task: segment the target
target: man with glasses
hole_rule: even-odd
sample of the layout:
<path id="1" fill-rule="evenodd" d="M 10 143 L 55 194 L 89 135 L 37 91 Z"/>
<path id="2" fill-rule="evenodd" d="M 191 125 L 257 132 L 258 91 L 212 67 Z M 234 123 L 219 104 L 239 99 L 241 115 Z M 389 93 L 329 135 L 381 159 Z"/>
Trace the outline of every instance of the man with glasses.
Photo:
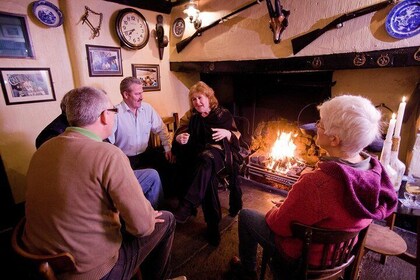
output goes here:
<path id="1" fill-rule="evenodd" d="M 66 113 L 70 126 L 61 134 L 43 144 L 35 153 L 31 161 L 27 175 L 26 222 L 23 241 L 28 250 L 33 253 L 54 254 L 58 252 L 70 252 L 76 260 L 76 271 L 65 272 L 64 278 L 95 279 L 130 279 L 141 264 L 143 279 L 165 279 L 169 277 L 170 271 L 169 266 L 171 249 L 175 227 L 174 215 L 166 211 L 155 211 L 145 197 L 124 153 L 113 145 L 103 142 L 112 132 L 117 111 L 111 104 L 104 91 L 89 87 L 83 87 L 69 91 Z M 125 224 L 125 230 L 121 229 L 121 218 Z"/>
<path id="2" fill-rule="evenodd" d="M 134 173 L 138 181 L 141 186 L 145 196 L 150 202 L 155 209 L 157 210 L 163 199 L 163 191 L 159 175 L 156 170 L 150 169 L 144 169 L 142 170 L 134 170 Z M 66 106 L 69 93 L 66 93 L 63 97 L 60 105 L 62 112 L 59 116 L 55 119 L 46 127 L 42 131 L 36 139 L 36 147 L 37 149 L 45 142 L 50 139 L 59 135 L 64 132 L 69 125 L 66 114 Z M 106 110 L 110 112 L 118 113 L 118 108 L 114 107 Z"/>

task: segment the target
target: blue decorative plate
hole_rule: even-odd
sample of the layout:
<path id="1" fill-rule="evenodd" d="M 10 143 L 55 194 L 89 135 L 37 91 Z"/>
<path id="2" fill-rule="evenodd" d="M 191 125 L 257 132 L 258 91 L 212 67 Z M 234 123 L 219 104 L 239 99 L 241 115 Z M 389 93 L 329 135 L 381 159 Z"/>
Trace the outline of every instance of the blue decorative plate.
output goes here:
<path id="1" fill-rule="evenodd" d="M 408 38 L 416 35 L 420 33 L 420 0 L 407 0 L 400 2 L 395 6 L 394 6 L 388 15 L 386 21 L 386 29 L 389 35 L 395 38 L 400 39 Z"/>
<path id="2" fill-rule="evenodd" d="M 63 24 L 63 15 L 60 9 L 59 9 L 53 4 L 47 1 L 41 0 L 33 2 L 33 5 L 32 10 L 35 16 L 44 24 L 51 27 L 57 27 Z"/>

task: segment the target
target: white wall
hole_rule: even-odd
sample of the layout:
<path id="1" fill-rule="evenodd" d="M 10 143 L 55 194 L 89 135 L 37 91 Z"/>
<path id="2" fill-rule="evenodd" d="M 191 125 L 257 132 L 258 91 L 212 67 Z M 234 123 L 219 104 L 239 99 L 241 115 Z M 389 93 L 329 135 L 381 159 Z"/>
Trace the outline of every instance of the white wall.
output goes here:
<path id="1" fill-rule="evenodd" d="M 16 203 L 24 201 L 26 174 L 30 160 L 35 150 L 35 139 L 41 130 L 60 113 L 59 104 L 63 95 L 74 87 L 83 86 L 95 86 L 105 90 L 115 104 L 121 101 L 121 97 L 119 93 L 119 83 L 124 77 L 89 77 L 85 44 L 118 47 L 120 46 L 114 27 L 115 17 L 120 9 L 127 8 L 125 6 L 105 1 L 93 0 L 78 1 L 64 0 L 51 0 L 51 2 L 60 8 L 64 14 L 64 25 L 54 28 L 50 28 L 39 22 L 37 18 L 32 14 L 31 6 L 32 0 L 13 0 L 9 1 L 1 0 L 0 5 L 0 11 L 18 14 L 27 15 L 28 25 L 36 57 L 32 59 L 12 59 L 0 58 L 0 67 L 43 67 L 50 68 L 57 101 L 6 106 L 4 98 L 0 96 L 0 151 L 14 198 Z M 163 60 L 159 59 L 158 49 L 152 32 L 155 28 L 157 13 L 138 9 L 145 16 L 151 32 L 148 44 L 142 49 L 137 51 L 122 49 L 123 76 L 132 76 L 131 64 L 156 64 L 160 65 L 161 81 L 161 90 L 144 93 L 145 101 L 151 103 L 162 116 L 168 116 L 175 112 L 182 114 L 188 109 L 187 94 L 188 88 L 192 83 L 189 76 L 174 74 L 169 71 L 169 50 L 165 48 Z M 94 11 L 103 13 L 103 21 L 100 31 L 100 36 L 91 40 L 91 29 L 80 21 L 85 11 L 85 5 Z M 170 15 L 164 15 L 164 24 L 165 34 L 169 34 Z M 99 17 L 90 14 L 89 19 L 96 26 L 99 21 Z M 176 77 L 181 77 L 184 82 Z"/>
<path id="2" fill-rule="evenodd" d="M 72 88 L 84 85 L 100 87 L 109 93 L 111 99 L 115 104 L 121 101 L 118 88 L 121 77 L 89 77 L 85 44 L 120 47 L 114 28 L 115 17 L 118 11 L 126 6 L 101 0 L 50 0 L 64 12 L 64 25 L 54 28 L 50 28 L 42 24 L 32 15 L 31 7 L 32 0 L 1 0 L 0 11 L 26 15 L 36 57 L 32 59 L 16 59 L 0 58 L 0 67 L 50 67 L 57 101 L 6 106 L 4 98 L 0 97 L 0 151 L 16 203 L 24 201 L 25 189 L 25 177 L 30 159 L 35 150 L 34 141 L 39 132 L 54 118 L 60 113 L 59 103 L 63 95 Z M 164 58 L 160 61 L 157 46 L 152 34 L 146 47 L 137 51 L 122 49 L 123 68 L 124 76 L 131 76 L 131 64 L 159 64 L 161 75 L 161 91 L 145 93 L 145 100 L 153 105 L 162 116 L 168 116 L 173 112 L 184 113 L 188 108 L 187 96 L 188 88 L 200 78 L 197 73 L 175 73 L 169 71 L 169 61 L 182 61 L 235 60 L 293 57 L 291 46 L 291 39 L 312 29 L 323 26 L 336 15 L 379 2 L 371 0 L 345 1 L 346 0 L 302 1 L 283 0 L 282 5 L 291 11 L 289 26 L 283 34 L 281 43 L 277 45 L 273 43 L 272 34 L 268 26 L 268 17 L 265 1 L 245 11 L 230 20 L 207 31 L 200 37 L 194 40 L 184 51 L 178 54 L 175 49 L 175 44 L 181 40 L 172 36 L 170 28 L 176 17 L 186 17 L 182 12 L 183 6 L 176 7 L 171 15 L 163 15 L 165 33 L 170 39 L 170 44 L 164 51 Z M 420 45 L 420 35 L 404 40 L 394 40 L 385 33 L 384 22 L 391 7 L 348 22 L 342 29 L 329 31 L 297 55 L 307 55 L 349 52 L 358 52 Z M 338 71 L 333 75 L 338 84 L 333 90 L 335 95 L 345 91 L 356 92 L 361 91 L 377 100 L 381 100 L 380 92 L 386 92 L 385 102 L 395 109 L 402 95 L 410 92 L 415 85 L 411 84 L 420 76 L 418 68 L 398 69 L 383 70 L 361 71 Z M 249 2 L 248 0 L 213 1 L 202 1 L 204 5 L 199 7 L 202 12 L 204 26 Z M 87 25 L 79 21 L 85 12 L 84 5 L 104 15 L 99 37 L 90 40 L 91 32 Z M 146 18 L 151 31 L 155 28 L 158 13 L 138 9 Z M 187 19 L 187 27 L 184 38 L 189 36 L 195 31 Z M 372 74 L 375 78 L 375 83 L 369 82 Z"/>
<path id="3" fill-rule="evenodd" d="M 265 1 L 251 7 L 237 14 L 226 22 L 220 24 L 208 30 L 191 42 L 182 52 L 178 53 L 175 48 L 176 43 L 192 35 L 195 30 L 190 22 L 186 20 L 186 30 L 182 38 L 171 37 L 171 61 L 207 61 L 265 59 L 293 57 L 291 40 L 296 37 L 318 28 L 322 28 L 339 15 L 381 2 L 380 0 L 359 0 L 355 1 L 337 0 L 325 0 L 321 1 L 313 0 L 300 1 L 292 0 L 284 0 L 280 2 L 286 10 L 290 10 L 289 24 L 283 34 L 280 44 L 274 44 L 269 26 L 269 18 Z M 393 6 L 391 5 L 384 9 L 347 21 L 342 28 L 328 31 L 295 55 L 300 56 L 369 51 L 383 49 L 389 49 L 420 45 L 420 34 L 407 39 L 397 40 L 388 35 L 385 29 L 385 21 L 389 12 Z M 199 1 L 200 14 L 203 22 L 201 26 L 206 26 L 218 19 L 253 1 L 251 0 L 216 1 Z M 179 6 L 171 12 L 173 21 L 178 16 L 186 18 L 182 11 L 184 6 Z"/>
<path id="4" fill-rule="evenodd" d="M 251 7 L 239 13 L 226 22 L 219 24 L 203 33 L 201 37 L 196 37 L 184 50 L 178 53 L 175 47 L 179 41 L 192 35 L 195 30 L 191 23 L 186 19 L 186 29 L 182 38 L 171 37 L 170 52 L 170 60 L 175 62 L 188 61 L 211 61 L 289 58 L 296 56 L 307 56 L 342 53 L 364 52 L 378 50 L 383 50 L 415 46 L 420 46 L 420 34 L 410 38 L 398 40 L 388 35 L 385 28 L 385 21 L 393 5 L 346 22 L 342 28 L 328 31 L 295 55 L 293 54 L 291 40 L 312 30 L 324 27 L 339 15 L 382 2 L 378 0 L 366 0 L 348 1 L 344 0 L 302 1 L 284 0 L 280 2 L 285 9 L 290 10 L 289 24 L 283 34 L 280 44 L 274 44 L 271 31 L 269 27 L 269 18 L 265 1 Z M 338 83 L 332 89 L 333 96 L 345 93 L 363 95 L 369 98 L 376 104 L 384 103 L 396 112 L 403 96 L 410 97 L 416 85 L 420 80 L 420 62 L 418 67 L 391 68 L 360 70 L 349 70 L 335 71 L 332 79 Z M 233 0 L 231 1 L 200 1 L 199 7 L 203 22 L 202 26 L 207 26 L 216 20 L 253 1 L 249 0 Z M 415 128 L 413 123 L 403 124 L 399 159 L 405 162 L 407 150 L 411 149 L 410 142 Z M 172 11 L 172 21 L 177 17 L 184 17 L 182 5 Z"/>

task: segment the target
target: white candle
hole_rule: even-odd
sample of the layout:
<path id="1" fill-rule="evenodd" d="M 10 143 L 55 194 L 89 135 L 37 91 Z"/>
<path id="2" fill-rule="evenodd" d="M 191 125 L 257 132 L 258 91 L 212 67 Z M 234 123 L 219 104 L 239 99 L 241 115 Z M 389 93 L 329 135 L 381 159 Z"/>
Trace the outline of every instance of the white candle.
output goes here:
<path id="1" fill-rule="evenodd" d="M 391 141 L 394 131 L 396 123 L 396 116 L 394 112 L 392 115 L 392 118 L 390 120 L 387 132 L 385 141 Z"/>
<path id="2" fill-rule="evenodd" d="M 405 96 L 402 99 L 402 101 L 399 106 L 396 122 L 395 130 L 394 135 L 394 137 L 400 137 L 401 128 L 404 114 L 405 108 L 406 107 Z"/>

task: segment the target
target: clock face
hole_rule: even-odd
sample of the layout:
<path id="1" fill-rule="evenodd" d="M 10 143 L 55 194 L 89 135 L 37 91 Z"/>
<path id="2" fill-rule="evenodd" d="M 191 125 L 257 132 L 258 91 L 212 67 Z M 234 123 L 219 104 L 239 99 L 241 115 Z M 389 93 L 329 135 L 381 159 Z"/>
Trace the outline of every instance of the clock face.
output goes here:
<path id="1" fill-rule="evenodd" d="M 136 10 L 129 8 L 119 11 L 116 21 L 116 28 L 117 34 L 120 39 L 122 44 L 129 48 L 134 49 L 140 49 L 144 47 L 147 43 L 149 39 L 149 30 L 148 25 L 146 20 L 141 13 Z"/>

